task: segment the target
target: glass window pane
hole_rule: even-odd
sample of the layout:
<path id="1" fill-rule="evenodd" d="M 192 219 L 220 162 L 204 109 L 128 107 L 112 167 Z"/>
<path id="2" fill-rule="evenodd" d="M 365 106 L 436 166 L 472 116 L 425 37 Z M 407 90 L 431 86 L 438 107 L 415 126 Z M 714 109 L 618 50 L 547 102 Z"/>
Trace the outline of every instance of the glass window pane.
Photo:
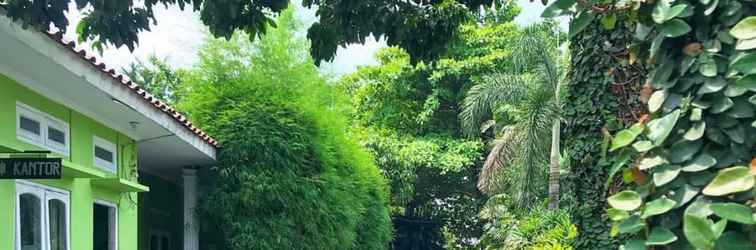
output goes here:
<path id="1" fill-rule="evenodd" d="M 97 146 L 95 146 L 95 156 L 100 159 L 109 162 L 113 163 L 113 154 L 112 152 Z"/>
<path id="2" fill-rule="evenodd" d="M 20 238 L 21 250 L 42 250 L 41 209 L 41 201 L 39 197 L 31 194 L 22 194 L 19 199 L 20 217 Z"/>
<path id="3" fill-rule="evenodd" d="M 48 127 L 48 139 L 49 139 L 63 145 L 66 145 L 65 134 L 64 132 L 54 128 L 50 127 Z"/>
<path id="4" fill-rule="evenodd" d="M 67 235 L 66 204 L 59 200 L 53 200 L 48 201 L 49 222 L 50 238 L 49 236 L 50 244 L 50 250 L 67 250 Z"/>
<path id="5" fill-rule="evenodd" d="M 28 132 L 38 135 L 40 135 L 40 123 L 36 121 L 23 116 L 20 116 L 20 128 Z"/>

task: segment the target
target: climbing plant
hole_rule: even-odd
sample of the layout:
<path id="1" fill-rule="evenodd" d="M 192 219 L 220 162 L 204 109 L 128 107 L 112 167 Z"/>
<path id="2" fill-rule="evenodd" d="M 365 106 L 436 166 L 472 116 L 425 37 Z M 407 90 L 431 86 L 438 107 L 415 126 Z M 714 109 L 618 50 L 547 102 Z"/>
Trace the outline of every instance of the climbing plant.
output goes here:
<path id="1" fill-rule="evenodd" d="M 624 185 L 624 191 L 614 192 L 608 199 L 607 216 L 614 221 L 610 234 L 627 234 L 631 239 L 623 242 L 621 249 L 752 249 L 756 241 L 755 189 L 756 161 L 756 122 L 754 110 L 756 106 L 756 18 L 756 5 L 748 1 L 728 0 L 621 2 L 601 4 L 580 0 L 576 1 L 564 0 L 553 3 L 547 10 L 548 14 L 558 14 L 569 7 L 577 12 L 570 26 L 570 35 L 582 33 L 595 18 L 611 27 L 620 16 L 626 17 L 625 24 L 633 29 L 633 41 L 628 47 L 628 64 L 643 64 L 650 69 L 642 90 L 637 93 L 650 111 L 631 126 L 616 133 L 604 148 L 610 152 L 605 160 L 608 186 Z"/>
<path id="2" fill-rule="evenodd" d="M 604 185 L 607 174 L 605 164 L 600 157 L 604 137 L 602 131 L 616 131 L 635 120 L 643 109 L 636 93 L 641 89 L 644 68 L 628 65 L 626 45 L 631 41 L 629 29 L 623 22 L 619 22 L 611 29 L 606 28 L 597 18 L 585 27 L 582 33 L 572 36 L 570 40 L 571 68 L 564 88 L 565 94 L 564 98 L 563 114 L 566 126 L 562 132 L 563 144 L 570 149 L 564 157 L 569 157 L 572 167 L 562 184 L 565 188 L 561 206 L 570 210 L 572 218 L 580 233 L 574 244 L 575 249 L 616 249 L 615 242 L 609 235 L 610 223 L 606 216 L 602 216 L 607 192 Z M 574 202 L 566 198 L 574 196 Z"/>

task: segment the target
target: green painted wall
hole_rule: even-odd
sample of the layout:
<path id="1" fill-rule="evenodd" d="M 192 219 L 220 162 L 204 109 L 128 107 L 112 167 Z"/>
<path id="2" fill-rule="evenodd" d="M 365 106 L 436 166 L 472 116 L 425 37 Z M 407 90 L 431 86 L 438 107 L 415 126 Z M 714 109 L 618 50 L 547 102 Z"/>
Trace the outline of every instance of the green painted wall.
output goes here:
<path id="1" fill-rule="evenodd" d="M 107 173 L 108 178 L 117 177 L 130 180 L 136 180 L 136 148 L 132 139 L 125 135 L 107 127 L 82 114 L 50 100 L 20 85 L 0 73 L 0 149 L 11 147 L 26 150 L 40 150 L 40 148 L 17 139 L 16 132 L 16 102 L 18 101 L 68 123 L 70 127 L 70 156 L 64 158 L 72 162 L 96 170 L 100 170 L 93 166 L 93 143 L 92 139 L 94 135 L 117 144 L 118 174 Z M 120 250 L 137 250 L 138 229 L 137 195 L 108 190 L 92 184 L 90 179 L 79 179 L 66 178 L 59 180 L 41 180 L 32 182 L 69 191 L 71 216 L 70 241 L 72 250 L 92 250 L 92 228 L 93 204 L 96 199 L 107 201 L 118 205 L 118 244 Z M 0 249 L 14 249 L 15 180 L 0 180 Z"/>

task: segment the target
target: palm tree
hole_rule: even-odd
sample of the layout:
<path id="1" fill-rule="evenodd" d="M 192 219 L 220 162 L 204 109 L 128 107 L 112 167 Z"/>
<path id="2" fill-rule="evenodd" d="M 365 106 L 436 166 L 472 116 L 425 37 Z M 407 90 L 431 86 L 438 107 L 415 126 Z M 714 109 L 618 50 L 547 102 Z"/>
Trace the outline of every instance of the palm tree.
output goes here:
<path id="1" fill-rule="evenodd" d="M 479 190 L 488 193 L 497 192 L 501 184 L 505 168 L 509 166 L 519 166 L 519 177 L 517 181 L 517 204 L 521 207 L 528 206 L 540 184 L 532 180 L 538 177 L 539 169 L 549 161 L 549 175 L 548 188 L 550 209 L 558 209 L 560 169 L 559 163 L 560 121 L 559 112 L 560 108 L 559 97 L 560 81 L 563 77 L 562 72 L 557 63 L 558 42 L 547 34 L 556 34 L 551 26 L 542 24 L 526 28 L 525 34 L 516 45 L 513 56 L 515 64 L 511 72 L 493 74 L 483 77 L 481 83 L 471 88 L 463 102 L 463 110 L 460 115 L 463 130 L 470 136 L 476 136 L 492 127 L 495 121 L 487 120 L 497 108 L 507 105 L 514 107 L 520 115 L 514 123 L 502 127 L 493 143 L 493 147 L 482 168 L 478 183 Z"/>

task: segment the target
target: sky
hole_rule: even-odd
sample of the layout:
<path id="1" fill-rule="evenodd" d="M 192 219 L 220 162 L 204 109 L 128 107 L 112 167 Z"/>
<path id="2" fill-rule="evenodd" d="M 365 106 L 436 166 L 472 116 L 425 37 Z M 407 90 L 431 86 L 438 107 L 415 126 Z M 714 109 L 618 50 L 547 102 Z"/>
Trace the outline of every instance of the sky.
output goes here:
<path id="1" fill-rule="evenodd" d="M 197 52 L 202 45 L 205 38 L 209 34 L 199 18 L 199 14 L 193 12 L 188 8 L 182 11 L 176 6 L 167 7 L 157 6 L 155 12 L 158 23 L 152 26 L 150 31 L 146 31 L 139 34 L 139 46 L 132 52 L 125 47 L 117 48 L 107 47 L 99 57 L 104 59 L 108 66 L 118 69 L 124 67 L 137 60 L 146 61 L 149 56 L 153 54 L 161 58 L 166 58 L 169 64 L 177 68 L 189 68 L 198 61 Z M 358 66 L 373 65 L 377 63 L 373 56 L 376 51 L 386 46 L 385 42 L 369 38 L 365 44 L 353 44 L 339 49 L 333 61 L 321 64 L 321 71 L 338 76 L 355 71 Z M 516 0 L 522 8 L 522 12 L 514 21 L 521 25 L 527 25 L 540 20 L 540 14 L 544 8 L 540 1 Z M 80 13 L 75 11 L 68 13 L 71 25 L 67 30 L 65 38 L 69 40 L 76 40 L 75 27 L 81 17 Z M 301 8 L 297 12 L 297 16 L 307 25 L 312 24 L 316 19 L 314 10 Z M 566 29 L 566 21 L 562 20 L 562 27 Z M 87 49 L 92 52 L 95 50 Z"/>

